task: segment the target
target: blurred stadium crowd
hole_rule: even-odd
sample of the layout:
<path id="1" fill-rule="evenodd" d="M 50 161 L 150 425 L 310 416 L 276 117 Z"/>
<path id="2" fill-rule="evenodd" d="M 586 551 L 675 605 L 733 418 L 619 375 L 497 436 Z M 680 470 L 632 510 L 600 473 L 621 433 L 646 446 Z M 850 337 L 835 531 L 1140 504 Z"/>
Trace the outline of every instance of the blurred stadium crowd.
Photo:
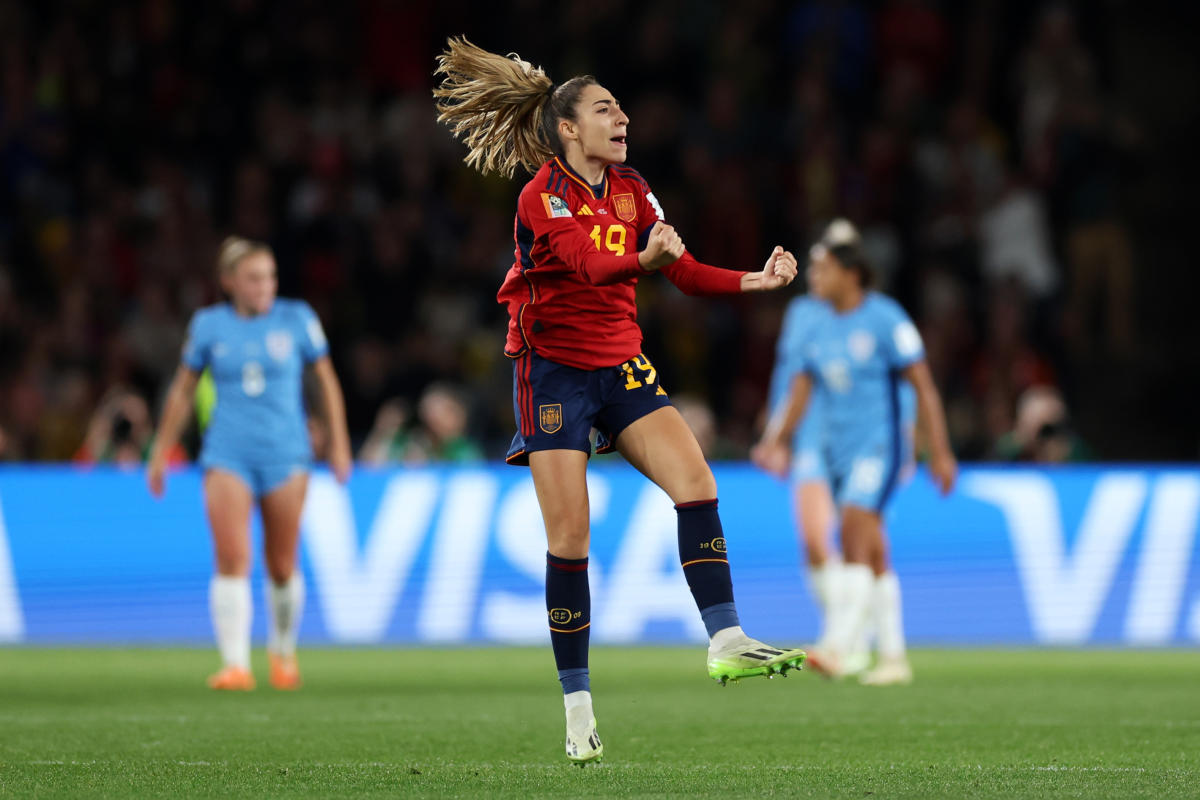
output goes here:
<path id="1" fill-rule="evenodd" d="M 219 299 L 212 263 L 216 245 L 227 232 L 263 239 L 277 250 L 282 294 L 308 299 L 324 321 L 348 401 L 349 423 L 358 451 L 376 462 L 501 456 L 512 431 L 510 364 L 501 352 L 506 318 L 493 296 L 512 259 L 512 217 L 520 182 L 480 178 L 460 165 L 463 151 L 434 120 L 431 69 L 447 34 L 463 33 L 490 50 L 518 52 L 561 80 L 591 72 L 616 93 L 630 117 L 630 162 L 646 177 L 691 250 L 708 263 L 756 269 L 776 242 L 802 255 L 819 226 L 840 213 L 860 223 L 883 288 L 899 297 L 919 323 L 947 408 L 956 449 L 963 457 L 1038 460 L 1148 456 L 1108 435 L 1122 420 L 1119 402 L 1098 409 L 1089 388 L 1140 354 L 1136 269 L 1141 254 L 1121 202 L 1129 169 L 1145 148 L 1145 131 L 1111 94 L 1113 66 L 1090 36 L 1100 11 L 1041 4 L 749 0 L 731 3 L 674 0 L 439 4 L 427 0 L 342 2 L 244 0 L 0 3 L 0 459 L 136 460 L 142 452 L 194 309 Z M 785 295 L 711 300 L 686 299 L 664 280 L 646 280 L 640 290 L 645 346 L 675 397 L 695 415 L 712 457 L 743 458 L 760 422 Z M 1067 409 L 1086 409 L 1090 425 L 1074 425 Z"/>

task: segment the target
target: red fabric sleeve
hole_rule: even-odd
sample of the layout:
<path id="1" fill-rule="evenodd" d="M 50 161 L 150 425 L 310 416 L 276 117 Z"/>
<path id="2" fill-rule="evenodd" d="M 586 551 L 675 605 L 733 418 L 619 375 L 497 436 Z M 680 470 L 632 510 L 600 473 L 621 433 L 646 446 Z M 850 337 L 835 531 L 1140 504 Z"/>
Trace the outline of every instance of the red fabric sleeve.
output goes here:
<path id="1" fill-rule="evenodd" d="M 660 270 L 671 282 L 687 295 L 696 296 L 710 296 L 740 293 L 742 271 L 730 270 L 698 262 L 690 252 L 685 251 L 684 255 L 673 264 Z M 651 190 L 648 184 L 638 176 L 643 190 L 635 193 L 639 207 L 639 219 L 644 220 L 638 239 L 639 248 L 643 246 L 651 227 L 660 220 L 658 205 L 652 205 L 649 196 Z"/>
<path id="2" fill-rule="evenodd" d="M 741 293 L 741 278 L 747 272 L 721 268 L 699 262 L 690 253 L 685 251 L 684 255 L 674 263 L 660 270 L 671 282 L 687 295 L 696 296 L 708 296 Z"/>
<path id="3" fill-rule="evenodd" d="M 528 190 L 521 197 L 521 215 L 534 233 L 535 238 L 546 237 L 546 244 L 555 256 L 573 269 L 590 284 L 600 286 L 615 284 L 646 273 L 639 264 L 636 251 L 620 256 L 600 252 L 577 219 L 572 216 L 551 217 L 543 204 L 543 193 Z"/>

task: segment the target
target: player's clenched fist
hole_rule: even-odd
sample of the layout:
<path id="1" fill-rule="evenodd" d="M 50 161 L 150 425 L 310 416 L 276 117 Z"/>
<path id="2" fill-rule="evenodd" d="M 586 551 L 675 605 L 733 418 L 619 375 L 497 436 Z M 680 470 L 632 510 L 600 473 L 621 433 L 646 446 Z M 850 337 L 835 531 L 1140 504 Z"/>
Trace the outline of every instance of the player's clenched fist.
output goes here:
<path id="1" fill-rule="evenodd" d="M 794 255 L 780 246 L 776 246 L 767 260 L 761 275 L 762 283 L 760 288 L 767 290 L 778 288 L 788 285 L 796 276 L 798 271 L 797 262 Z"/>
<path id="2" fill-rule="evenodd" d="M 674 227 L 660 221 L 654 224 L 649 235 L 646 247 L 638 255 L 638 262 L 644 270 L 654 271 L 670 265 L 680 258 L 685 253 L 685 247 Z"/>

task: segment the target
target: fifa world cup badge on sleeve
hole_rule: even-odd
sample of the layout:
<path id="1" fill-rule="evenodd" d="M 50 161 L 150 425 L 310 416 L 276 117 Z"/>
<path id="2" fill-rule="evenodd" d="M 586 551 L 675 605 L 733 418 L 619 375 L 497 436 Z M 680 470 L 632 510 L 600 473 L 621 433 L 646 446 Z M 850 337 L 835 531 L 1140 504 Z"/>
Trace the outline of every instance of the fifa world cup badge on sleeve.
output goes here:
<path id="1" fill-rule="evenodd" d="M 545 209 L 549 218 L 571 217 L 572 214 L 564 200 L 556 195 L 546 193 L 542 193 L 542 197 Z"/>
<path id="2" fill-rule="evenodd" d="M 539 425 L 542 431 L 548 434 L 552 434 L 556 433 L 561 429 L 563 420 L 561 404 L 549 404 L 539 406 Z"/>
<path id="3" fill-rule="evenodd" d="M 613 196 L 612 201 L 614 213 L 619 219 L 625 222 L 632 222 L 636 217 L 636 208 L 633 193 L 621 193 Z"/>

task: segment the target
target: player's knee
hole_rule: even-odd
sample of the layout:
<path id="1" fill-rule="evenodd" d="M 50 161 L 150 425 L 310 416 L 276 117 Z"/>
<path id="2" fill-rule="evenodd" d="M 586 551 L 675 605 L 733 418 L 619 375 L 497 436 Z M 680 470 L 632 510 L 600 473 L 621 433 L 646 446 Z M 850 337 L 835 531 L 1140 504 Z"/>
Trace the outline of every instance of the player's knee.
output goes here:
<path id="1" fill-rule="evenodd" d="M 565 558 L 581 558 L 587 555 L 589 540 L 589 518 L 585 508 L 559 509 L 554 513 L 544 514 L 548 548 L 552 554 Z"/>
<path id="2" fill-rule="evenodd" d="M 249 574 L 250 568 L 250 563 L 248 554 L 231 553 L 218 553 L 215 559 L 217 572 L 221 575 L 243 577 Z"/>
<path id="3" fill-rule="evenodd" d="M 279 584 L 286 583 L 291 577 L 294 571 L 294 559 L 283 557 L 268 557 L 266 560 L 266 566 L 269 577 L 274 583 Z"/>
<path id="4" fill-rule="evenodd" d="M 674 483 L 673 490 L 669 492 L 674 503 L 691 502 L 716 498 L 718 489 L 715 477 L 706 463 L 702 462 L 698 465 L 680 474 Z"/>

